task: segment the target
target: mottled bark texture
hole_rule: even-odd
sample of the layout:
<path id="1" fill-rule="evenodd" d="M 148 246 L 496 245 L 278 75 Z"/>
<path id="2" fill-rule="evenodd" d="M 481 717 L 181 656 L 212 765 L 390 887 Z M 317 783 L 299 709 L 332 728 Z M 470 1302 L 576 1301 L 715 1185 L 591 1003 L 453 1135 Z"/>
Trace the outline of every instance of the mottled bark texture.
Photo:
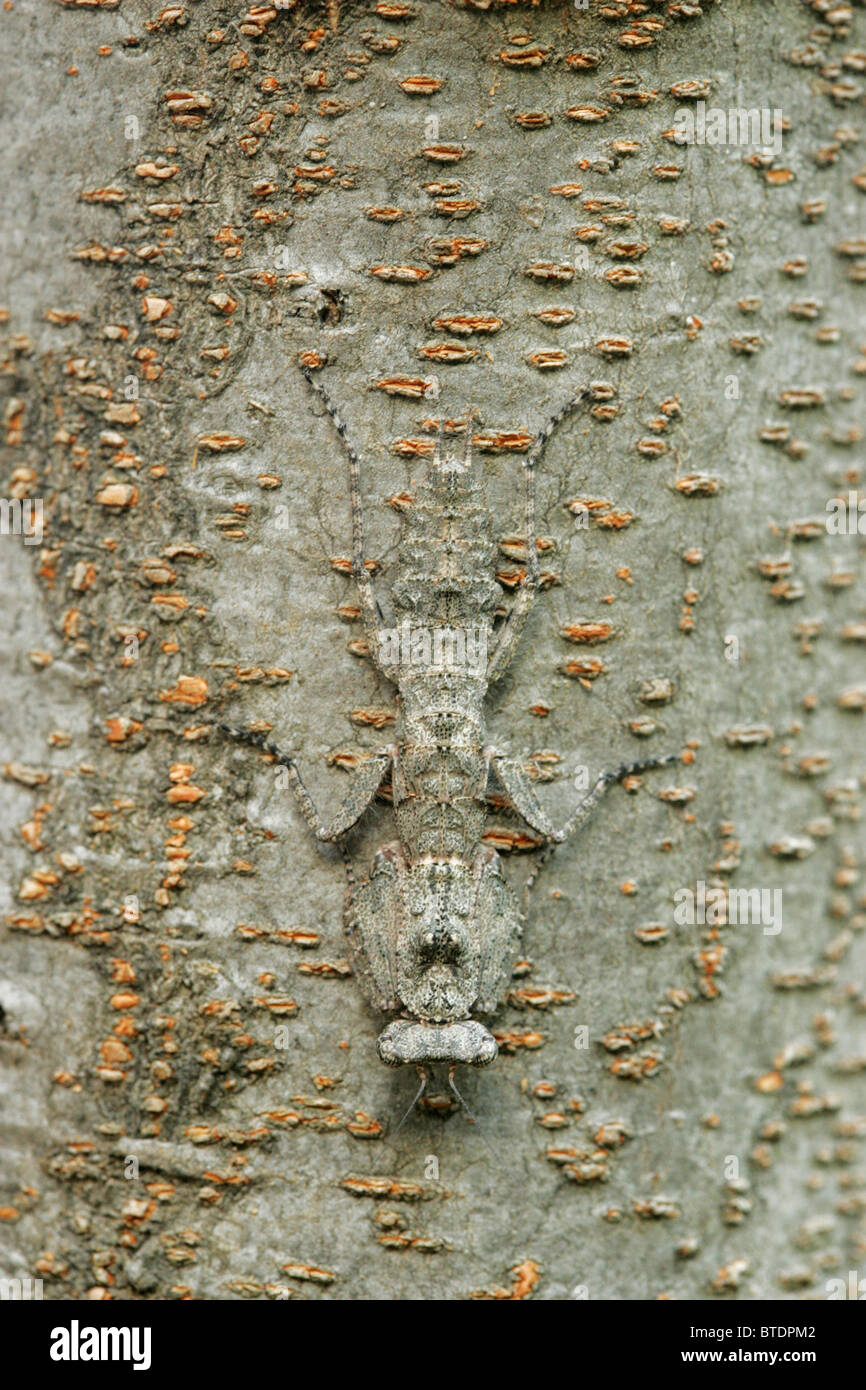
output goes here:
<path id="1" fill-rule="evenodd" d="M 815 0 L 565 4 L 305 3 L 250 8 L 207 0 L 174 6 L 18 1 L 3 13 L 7 414 L 3 496 L 43 500 L 42 545 L 3 536 L 3 1274 L 42 1276 L 46 1297 L 543 1298 L 827 1297 L 827 1280 L 864 1268 L 864 1015 L 862 539 L 825 529 L 827 499 L 860 486 L 864 353 L 864 8 Z M 370 551 L 386 571 L 440 414 L 459 422 L 470 405 L 495 517 L 505 604 L 521 571 L 520 450 L 570 391 L 594 382 L 593 412 L 562 427 L 538 479 L 545 591 L 509 675 L 490 697 L 491 740 L 525 761 L 558 821 L 576 804 L 575 780 L 651 752 L 688 749 L 688 763 L 611 793 L 590 825 L 546 867 L 534 895 L 522 966 L 495 1024 L 502 1057 L 461 1081 L 496 1156 L 445 1098 L 412 1116 L 394 1144 L 387 1139 L 417 1080 L 376 1061 L 377 1027 L 345 965 L 341 860 L 313 844 L 277 768 L 211 733 L 211 722 L 263 720 L 297 757 L 322 809 L 332 809 L 359 754 L 393 739 L 394 696 L 364 660 L 350 577 L 346 462 L 296 366 L 299 353 L 320 369 L 363 455 Z M 783 926 L 675 920 L 676 893 L 697 884 L 783 891 Z M 776 151 L 754 144 L 678 144 L 682 114 L 740 107 L 782 112 Z M 490 830 L 518 884 L 532 861 L 520 823 L 493 804 Z M 360 867 L 394 828 L 383 799 L 350 845 Z"/>

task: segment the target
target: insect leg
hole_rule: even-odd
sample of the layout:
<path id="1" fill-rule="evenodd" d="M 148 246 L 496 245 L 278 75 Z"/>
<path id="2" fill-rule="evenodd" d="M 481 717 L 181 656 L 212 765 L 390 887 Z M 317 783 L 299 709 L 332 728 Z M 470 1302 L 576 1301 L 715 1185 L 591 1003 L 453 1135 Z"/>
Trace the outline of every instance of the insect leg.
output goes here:
<path id="1" fill-rule="evenodd" d="M 524 886 L 525 904 L 529 903 L 528 896 L 544 865 L 558 845 L 562 843 L 590 817 L 596 806 L 610 786 L 626 777 L 679 761 L 679 754 L 667 754 L 640 760 L 601 774 L 592 788 L 581 801 L 561 829 L 557 830 L 537 857 L 533 869 Z M 524 777 L 529 794 L 534 798 L 534 794 L 521 768 L 519 773 Z"/>
<path id="2" fill-rule="evenodd" d="M 557 836 L 556 828 L 541 804 L 521 764 L 515 760 L 494 753 L 490 759 L 490 765 L 506 792 L 515 810 L 530 827 L 543 835 L 546 839 L 555 841 Z"/>
<path id="3" fill-rule="evenodd" d="M 524 769 L 519 762 L 494 753 L 491 758 L 491 766 L 504 787 L 515 809 L 529 826 L 539 832 L 554 845 L 562 843 L 590 816 L 595 806 L 609 786 L 627 776 L 672 763 L 680 758 L 678 754 L 664 755 L 639 761 L 601 774 L 593 787 L 561 828 L 557 829 L 540 803 Z"/>
<path id="4" fill-rule="evenodd" d="M 364 762 L 354 776 L 353 784 L 338 813 L 329 824 L 323 822 L 302 780 L 294 759 L 283 753 L 261 733 L 220 724 L 218 728 L 237 740 L 253 745 L 272 755 L 279 764 L 287 769 L 290 785 L 302 814 L 317 840 L 328 843 L 336 841 L 356 824 L 371 804 L 392 762 L 391 751 L 374 754 Z"/>
<path id="5" fill-rule="evenodd" d="M 524 463 L 525 527 L 525 540 L 527 556 L 527 567 L 525 577 L 499 635 L 488 665 L 487 676 L 491 683 L 502 676 L 512 659 L 538 590 L 540 575 L 536 539 L 536 486 L 535 469 L 553 432 L 569 412 L 588 398 L 589 388 L 571 399 L 553 415 L 534 442 Z"/>
<path id="6" fill-rule="evenodd" d="M 360 476 L 360 458 L 348 438 L 346 426 L 326 390 L 312 375 L 307 367 L 300 368 L 310 388 L 318 395 L 331 419 L 344 448 L 348 460 L 352 517 L 352 572 L 359 594 L 364 625 L 373 662 L 389 678 L 394 679 L 394 669 L 382 660 L 382 640 L 383 616 L 374 592 L 371 579 L 364 560 L 364 539 Z"/>

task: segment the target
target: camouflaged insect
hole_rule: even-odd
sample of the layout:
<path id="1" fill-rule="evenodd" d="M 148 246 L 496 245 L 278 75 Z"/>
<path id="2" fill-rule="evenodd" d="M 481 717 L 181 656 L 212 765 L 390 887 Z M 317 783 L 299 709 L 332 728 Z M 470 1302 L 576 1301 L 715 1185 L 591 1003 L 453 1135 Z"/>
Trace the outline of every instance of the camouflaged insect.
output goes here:
<path id="1" fill-rule="evenodd" d="M 330 414 L 348 455 L 353 523 L 352 569 L 372 661 L 398 689 L 401 726 L 399 742 L 368 757 L 357 771 L 348 797 L 330 824 L 322 822 L 292 760 L 258 733 L 229 729 L 234 736 L 263 748 L 285 766 L 300 809 L 319 841 L 340 843 L 349 875 L 345 926 L 355 974 L 373 1005 L 391 1018 L 377 1040 L 380 1059 L 388 1065 L 417 1064 L 425 1084 L 428 1065 L 448 1063 L 451 1084 L 456 1064 L 487 1065 L 498 1055 L 496 1039 L 482 1020 L 498 1008 L 510 980 L 525 916 L 504 875 L 496 852 L 482 842 L 491 774 L 499 780 L 517 814 L 544 839 L 527 893 L 545 856 L 584 821 L 607 786 L 625 775 L 672 761 L 673 757 L 653 758 L 602 775 L 562 828 L 556 828 L 540 804 L 521 764 L 486 744 L 483 703 L 489 685 L 505 674 L 540 585 L 535 520 L 535 467 L 553 430 L 571 409 L 588 399 L 588 390 L 566 403 L 536 438 L 524 462 L 526 574 L 506 618 L 494 623 L 502 592 L 495 577 L 496 548 L 481 479 L 472 462 L 472 420 L 468 418 L 462 458 L 445 448 L 441 424 L 432 465 L 406 516 L 389 593 L 395 620 L 386 626 L 365 562 L 359 459 L 325 390 L 304 370 L 305 377 Z M 361 818 L 390 772 L 398 838 L 377 850 L 367 879 L 357 883 L 341 839 Z"/>

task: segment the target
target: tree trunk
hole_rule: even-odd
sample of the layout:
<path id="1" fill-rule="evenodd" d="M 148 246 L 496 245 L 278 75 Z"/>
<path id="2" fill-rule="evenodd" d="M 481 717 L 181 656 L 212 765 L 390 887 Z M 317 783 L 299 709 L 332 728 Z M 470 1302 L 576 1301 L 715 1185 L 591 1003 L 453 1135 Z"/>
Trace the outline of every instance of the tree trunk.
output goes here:
<path id="1" fill-rule="evenodd" d="M 862 545 L 857 534 L 863 401 L 863 8 L 785 0 L 684 3 L 285 3 L 276 7 L 65 3 L 52 11 L 19 0 L 2 21 L 20 70 L 4 121 L 13 196 L 0 210 L 9 287 L 4 531 L 33 531 L 4 537 L 4 1060 L 3 1275 L 41 1277 L 49 1298 L 628 1299 L 826 1297 L 863 1262 L 864 1010 L 863 782 Z M 538 479 L 544 587 L 509 674 L 489 695 L 489 741 L 526 763 L 545 807 L 561 822 L 597 773 L 649 754 L 685 751 L 684 764 L 613 789 L 585 828 L 547 865 L 532 896 L 522 962 L 494 1025 L 501 1058 L 459 1081 L 476 1121 L 435 1095 L 394 1132 L 417 1078 L 379 1065 L 374 1044 L 380 1025 L 346 966 L 341 857 L 316 847 L 276 766 L 211 727 L 261 720 L 297 759 L 322 812 L 333 814 L 354 758 L 395 739 L 395 693 L 359 654 L 345 457 L 298 369 L 299 356 L 320 371 L 362 456 L 368 542 L 384 597 L 401 518 L 428 459 L 436 421 L 478 412 L 474 433 L 501 550 L 504 604 L 522 572 L 521 450 L 572 392 L 591 384 L 590 408 L 554 435 Z M 499 803 L 488 822 L 517 885 L 533 862 L 520 823 Z M 381 798 L 348 843 L 359 874 L 395 828 Z"/>

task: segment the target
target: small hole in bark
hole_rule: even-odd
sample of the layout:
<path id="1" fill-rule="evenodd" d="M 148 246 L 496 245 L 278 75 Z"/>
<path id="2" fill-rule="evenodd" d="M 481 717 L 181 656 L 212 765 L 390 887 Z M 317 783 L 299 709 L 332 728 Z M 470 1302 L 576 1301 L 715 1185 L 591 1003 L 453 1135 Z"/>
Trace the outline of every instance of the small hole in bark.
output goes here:
<path id="1" fill-rule="evenodd" d="M 324 325 L 330 326 L 338 324 L 342 320 L 343 306 L 343 296 L 339 291 L 324 289 L 322 294 L 323 303 L 318 311 L 319 321 Z"/>

